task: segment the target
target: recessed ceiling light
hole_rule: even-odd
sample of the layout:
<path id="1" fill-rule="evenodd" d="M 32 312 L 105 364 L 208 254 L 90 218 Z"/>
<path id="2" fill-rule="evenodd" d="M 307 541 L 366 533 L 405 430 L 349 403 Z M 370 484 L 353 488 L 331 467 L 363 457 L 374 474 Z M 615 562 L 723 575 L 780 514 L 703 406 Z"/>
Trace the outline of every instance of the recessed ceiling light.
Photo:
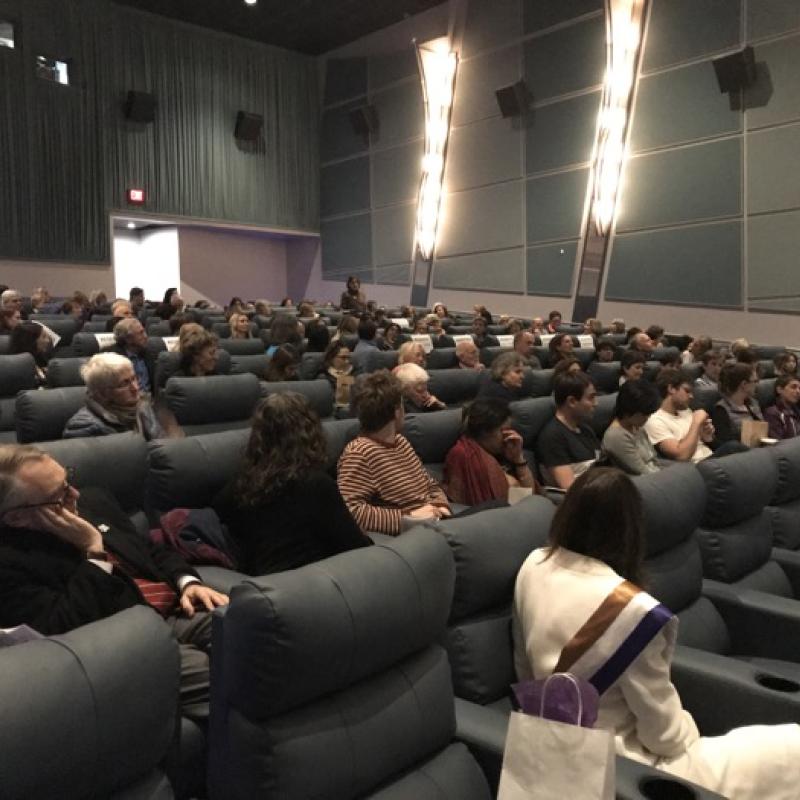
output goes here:
<path id="1" fill-rule="evenodd" d="M 254 6 L 257 2 L 257 0 L 244 0 L 245 4 L 250 6 Z"/>
<path id="2" fill-rule="evenodd" d="M 130 229 L 136 229 L 136 224 L 133 222 L 128 222 L 127 224 L 127 228 Z"/>

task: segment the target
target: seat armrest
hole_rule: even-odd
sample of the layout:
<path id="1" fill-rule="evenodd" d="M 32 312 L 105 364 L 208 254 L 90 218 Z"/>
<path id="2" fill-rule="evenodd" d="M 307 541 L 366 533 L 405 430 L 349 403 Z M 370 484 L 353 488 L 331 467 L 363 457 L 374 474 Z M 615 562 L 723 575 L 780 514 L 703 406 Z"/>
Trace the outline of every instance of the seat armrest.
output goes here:
<path id="1" fill-rule="evenodd" d="M 781 548 L 773 548 L 771 552 L 771 559 L 778 563 L 786 574 L 791 584 L 793 596 L 800 599 L 800 552 Z"/>
<path id="2" fill-rule="evenodd" d="M 724 800 L 723 796 L 684 780 L 675 777 L 645 764 L 618 756 L 616 760 L 616 800 L 645 800 L 652 798 L 684 797 L 688 800 L 691 796 L 696 800 Z M 678 786 L 690 789 L 693 794 L 675 791 Z"/>
<path id="3" fill-rule="evenodd" d="M 228 594 L 233 587 L 249 579 L 251 576 L 232 570 L 223 567 L 213 566 L 198 566 L 197 570 L 204 584 L 218 591 Z"/>
<path id="4" fill-rule="evenodd" d="M 788 692 L 766 687 L 759 682 L 759 676 L 768 671 L 755 665 L 733 658 L 680 645 L 676 647 L 672 663 L 671 676 L 684 706 L 693 716 L 702 734 L 706 736 L 721 735 L 736 727 L 753 724 L 800 723 L 800 691 Z"/>
<path id="5" fill-rule="evenodd" d="M 723 618 L 731 637 L 733 655 L 778 659 L 800 663 L 800 650 L 797 645 L 800 640 L 800 604 L 796 600 L 705 579 L 703 583 L 703 595 L 710 599 Z"/>

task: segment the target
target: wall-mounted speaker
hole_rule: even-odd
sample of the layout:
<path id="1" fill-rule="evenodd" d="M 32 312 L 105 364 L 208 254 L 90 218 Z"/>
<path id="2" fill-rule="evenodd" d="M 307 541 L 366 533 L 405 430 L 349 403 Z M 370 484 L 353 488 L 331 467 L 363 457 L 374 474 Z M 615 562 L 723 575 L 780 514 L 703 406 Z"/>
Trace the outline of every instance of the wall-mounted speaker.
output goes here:
<path id="1" fill-rule="evenodd" d="M 721 93 L 737 92 L 755 83 L 756 77 L 756 68 L 753 48 L 749 46 L 739 51 L 727 56 L 715 59 L 712 62 Z"/>
<path id="2" fill-rule="evenodd" d="M 128 91 L 124 105 L 124 113 L 126 118 L 134 122 L 147 123 L 153 122 L 155 118 L 156 106 L 156 101 L 155 96 L 149 93 L 132 90 Z"/>
<path id="3" fill-rule="evenodd" d="M 376 107 L 372 105 L 364 105 L 349 112 L 350 121 L 355 132 L 367 140 L 369 135 L 378 133 L 379 121 Z"/>
<path id="4" fill-rule="evenodd" d="M 236 123 L 234 132 L 235 138 L 246 141 L 253 141 L 259 139 L 263 125 L 263 116 L 239 110 L 237 114 Z"/>
<path id="5" fill-rule="evenodd" d="M 516 83 L 496 90 L 496 97 L 502 116 L 506 118 L 519 116 L 527 113 L 532 100 L 532 96 L 523 79 Z"/>

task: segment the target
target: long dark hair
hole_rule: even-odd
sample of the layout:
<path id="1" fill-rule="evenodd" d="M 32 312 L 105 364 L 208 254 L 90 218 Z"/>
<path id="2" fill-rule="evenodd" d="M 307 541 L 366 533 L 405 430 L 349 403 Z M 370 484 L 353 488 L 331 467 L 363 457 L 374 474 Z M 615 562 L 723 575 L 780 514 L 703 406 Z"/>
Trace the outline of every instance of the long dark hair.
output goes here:
<path id="1" fill-rule="evenodd" d="M 34 322 L 23 321 L 12 330 L 10 336 L 9 349 L 11 354 L 29 353 L 39 367 L 46 368 L 48 361 L 48 354 L 40 352 L 38 348 L 38 342 L 43 330 L 42 326 Z"/>
<path id="2" fill-rule="evenodd" d="M 641 496 L 630 478 L 619 469 L 608 467 L 591 468 L 575 480 L 557 510 L 551 526 L 550 541 L 553 552 L 563 548 L 604 562 L 623 578 L 641 587 L 645 579 L 642 567 L 645 549 L 643 510 Z"/>
<path id="3" fill-rule="evenodd" d="M 309 471 L 324 467 L 327 459 L 326 441 L 319 417 L 303 395 L 292 392 L 271 394 L 261 402 L 254 413 L 250 437 L 234 483 L 234 495 L 237 502 L 247 506 L 256 506 L 279 495 L 290 482 L 309 475 Z"/>

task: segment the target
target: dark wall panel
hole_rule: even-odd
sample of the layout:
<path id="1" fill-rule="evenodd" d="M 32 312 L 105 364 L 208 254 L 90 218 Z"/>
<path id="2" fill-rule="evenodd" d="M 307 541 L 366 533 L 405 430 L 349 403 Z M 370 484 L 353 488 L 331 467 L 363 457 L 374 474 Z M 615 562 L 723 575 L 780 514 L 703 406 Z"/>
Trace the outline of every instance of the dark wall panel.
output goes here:
<path id="1" fill-rule="evenodd" d="M 531 33 L 555 25 L 591 12 L 603 11 L 603 0 L 559 0 L 555 2 L 551 0 L 523 0 L 524 33 Z"/>
<path id="2" fill-rule="evenodd" d="M 521 134 L 510 120 L 498 116 L 452 130 L 448 153 L 448 159 L 446 167 L 446 185 L 449 192 L 482 186 L 521 177 L 522 171 L 522 147 Z"/>
<path id="3" fill-rule="evenodd" d="M 572 239 L 580 234 L 580 226 L 588 183 L 588 169 L 581 169 L 528 180 L 526 186 L 527 239 L 529 243 L 551 240 Z"/>
<path id="4" fill-rule="evenodd" d="M 800 4 L 795 0 L 758 0 L 747 3 L 748 13 L 748 28 L 749 36 L 754 39 L 800 29 Z"/>
<path id="5" fill-rule="evenodd" d="M 410 263 L 405 264 L 399 264 L 375 267 L 375 283 L 385 285 L 391 285 L 410 286 L 411 280 Z"/>
<path id="6" fill-rule="evenodd" d="M 372 222 L 374 247 L 374 262 L 376 266 L 382 266 L 402 263 L 408 265 L 411 260 L 417 204 L 403 205 L 380 209 L 373 212 Z"/>
<path id="7" fill-rule="evenodd" d="M 747 159 L 748 213 L 753 213 L 794 208 L 800 208 L 800 124 L 755 132 L 750 135 L 748 140 Z"/>
<path id="8" fill-rule="evenodd" d="M 366 151 L 368 147 L 365 137 L 356 133 L 349 116 L 351 111 L 365 103 L 365 98 L 324 111 L 322 118 L 321 151 L 321 158 L 323 162 L 349 157 Z"/>
<path id="9" fill-rule="evenodd" d="M 411 76 L 417 76 L 418 72 L 416 52 L 413 46 L 409 44 L 408 48 L 390 53 L 373 56 L 369 58 L 369 92 L 374 92 L 389 84 Z"/>
<path id="10" fill-rule="evenodd" d="M 371 157 L 373 174 L 374 196 L 373 200 L 376 207 L 404 202 L 416 199 L 419 188 L 421 171 L 420 166 L 424 150 L 422 140 L 397 147 L 373 152 Z"/>
<path id="11" fill-rule="evenodd" d="M 735 46 L 740 41 L 740 14 L 741 0 L 653 0 L 643 66 L 647 70 L 670 65 Z"/>
<path id="12" fill-rule="evenodd" d="M 617 235 L 613 244 L 612 259 L 606 287 L 606 300 L 648 301 L 665 304 L 674 303 L 715 307 L 736 307 L 741 305 L 741 221 L 720 223 L 621 235 Z"/>
<path id="13" fill-rule="evenodd" d="M 780 299 L 787 296 L 800 296 L 800 272 L 797 268 L 797 255 L 800 251 L 800 211 L 752 217 L 748 222 L 747 252 L 748 274 L 748 287 L 750 298 L 764 298 L 768 300 L 759 304 L 768 307 L 779 307 Z"/>
<path id="14" fill-rule="evenodd" d="M 464 289 L 522 293 L 524 289 L 524 251 L 521 247 L 515 249 L 456 256 L 437 259 L 434 274 L 434 287 L 442 289 Z"/>
<path id="15" fill-rule="evenodd" d="M 570 166 L 588 162 L 591 157 L 600 105 L 600 92 L 594 92 L 567 100 L 535 108 L 526 131 L 526 170 L 528 174 Z"/>
<path id="16" fill-rule="evenodd" d="M 424 135 L 424 121 L 421 86 L 418 80 L 406 82 L 371 96 L 371 104 L 377 108 L 379 131 L 377 136 L 371 135 L 372 146 L 388 147 Z"/>
<path id="17" fill-rule="evenodd" d="M 755 63 L 764 62 L 768 67 L 772 92 L 767 103 L 758 107 L 749 107 L 747 115 L 747 125 L 749 129 L 762 127 L 800 119 L 800 35 L 798 35 L 755 47 Z"/>
<path id="18" fill-rule="evenodd" d="M 673 150 L 662 151 L 630 159 L 627 163 L 624 192 L 621 199 L 617 230 L 621 231 L 738 214 L 741 214 L 741 141 L 737 138 Z"/>
<path id="19" fill-rule="evenodd" d="M 480 1 L 468 3 L 468 13 L 463 45 L 463 57 L 469 57 L 483 50 L 495 48 L 521 35 L 522 29 L 522 21 L 521 0 L 492 0 L 488 2 Z"/>
<path id="20" fill-rule="evenodd" d="M 330 105 L 363 96 L 367 93 L 367 61 L 363 58 L 351 58 L 349 59 L 329 59 L 326 64 L 324 103 Z"/>
<path id="21" fill-rule="evenodd" d="M 369 158 L 363 157 L 334 164 L 321 169 L 321 196 L 320 209 L 323 217 L 370 209 L 370 187 Z"/>
<path id="22" fill-rule="evenodd" d="M 471 121 L 499 115 L 500 113 L 494 92 L 499 88 L 513 84 L 520 79 L 522 72 L 522 54 L 520 45 L 514 46 L 463 62 L 459 66 L 453 110 L 453 125 L 458 126 Z"/>
<path id="23" fill-rule="evenodd" d="M 571 292 L 578 241 L 572 241 L 528 248 L 526 253 L 527 271 L 527 291 L 531 294 L 563 296 L 569 296 Z"/>
<path id="24" fill-rule="evenodd" d="M 321 222 L 322 264 L 323 273 L 345 271 L 360 267 L 368 267 L 372 262 L 371 226 L 369 213 L 356 216 Z"/>

